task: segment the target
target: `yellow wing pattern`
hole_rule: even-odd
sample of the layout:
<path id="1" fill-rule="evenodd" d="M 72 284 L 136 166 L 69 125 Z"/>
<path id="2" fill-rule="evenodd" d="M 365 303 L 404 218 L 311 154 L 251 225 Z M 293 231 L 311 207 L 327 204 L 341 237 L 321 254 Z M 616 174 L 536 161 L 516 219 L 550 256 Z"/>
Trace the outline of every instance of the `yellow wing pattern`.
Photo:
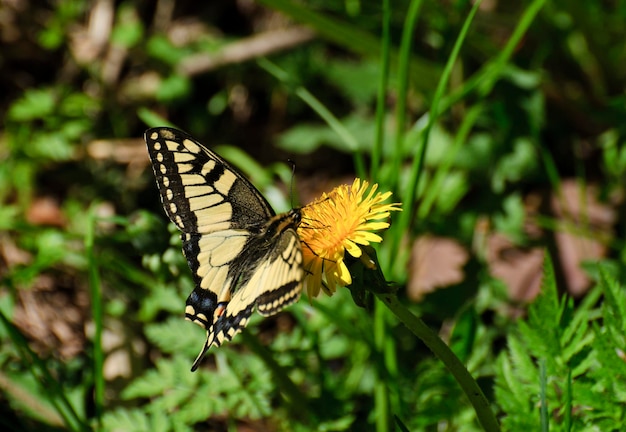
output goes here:
<path id="1" fill-rule="evenodd" d="M 145 137 L 165 212 L 173 223 L 182 231 L 183 251 L 194 276 L 195 288 L 186 301 L 185 318 L 207 329 L 207 339 L 191 370 L 197 369 L 200 361 L 212 344 L 220 346 L 224 339 L 230 340 L 245 327 L 255 307 L 262 315 L 269 316 L 299 299 L 303 276 L 301 244 L 296 231 L 302 216 L 298 208 L 277 216 L 256 188 L 241 174 L 218 155 L 184 132 L 170 128 L 161 127 L 146 130 Z"/>

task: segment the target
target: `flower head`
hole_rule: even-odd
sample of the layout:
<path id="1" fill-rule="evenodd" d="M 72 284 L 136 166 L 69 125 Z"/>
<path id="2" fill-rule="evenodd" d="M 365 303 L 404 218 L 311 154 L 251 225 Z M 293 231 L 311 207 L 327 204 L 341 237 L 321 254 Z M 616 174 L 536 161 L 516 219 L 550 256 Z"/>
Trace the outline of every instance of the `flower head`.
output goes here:
<path id="1" fill-rule="evenodd" d="M 317 296 L 321 288 L 330 296 L 337 286 L 352 285 L 352 278 L 345 263 L 345 252 L 355 258 L 361 258 L 363 252 L 361 248 L 370 244 L 381 242 L 382 238 L 374 232 L 388 228 L 390 211 L 400 211 L 400 203 L 384 204 L 381 203 L 391 196 L 391 192 L 376 193 L 378 185 L 374 184 L 369 188 L 368 182 L 356 178 L 352 185 L 342 185 L 337 187 L 302 209 L 302 222 L 297 231 L 303 244 L 304 268 L 306 273 L 305 284 L 309 297 Z"/>

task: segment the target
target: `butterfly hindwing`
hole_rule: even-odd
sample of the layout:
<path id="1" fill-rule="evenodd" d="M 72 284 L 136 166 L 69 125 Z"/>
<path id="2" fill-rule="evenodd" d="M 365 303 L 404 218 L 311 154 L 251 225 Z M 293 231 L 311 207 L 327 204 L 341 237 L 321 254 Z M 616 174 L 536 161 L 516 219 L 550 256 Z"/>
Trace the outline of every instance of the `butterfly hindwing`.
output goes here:
<path id="1" fill-rule="evenodd" d="M 183 251 L 193 274 L 196 287 L 187 300 L 186 317 L 207 330 L 207 340 L 191 370 L 196 369 L 204 353 L 214 343 L 219 346 L 225 338 L 229 340 L 244 328 L 255 307 L 263 315 L 271 315 L 299 299 L 303 275 L 301 246 L 296 230 L 300 222 L 300 210 L 296 209 L 284 214 L 276 215 L 264 198 L 246 178 L 219 156 L 185 133 L 171 128 L 152 128 L 145 135 L 164 209 L 171 220 L 182 231 Z"/>
<path id="2" fill-rule="evenodd" d="M 259 262 L 250 276 L 234 294 L 224 309 L 220 317 L 208 331 L 208 338 L 202 351 L 192 366 L 192 370 L 196 369 L 203 354 L 212 344 L 221 345 L 224 340 L 230 340 L 246 326 L 255 306 L 261 315 L 270 316 L 298 300 L 301 293 L 301 281 L 303 276 L 302 261 L 302 255 L 299 238 L 294 228 L 290 227 L 279 233 L 264 255 L 264 259 Z M 294 210 L 288 214 L 277 216 L 275 220 L 282 217 L 289 221 L 293 217 L 299 218 L 299 214 L 295 215 Z"/>
<path id="3" fill-rule="evenodd" d="M 274 314 L 286 306 L 296 302 L 299 298 L 301 290 L 300 282 L 304 275 L 302 268 L 302 261 L 303 257 L 299 238 L 295 229 L 290 228 L 284 232 L 278 242 L 272 256 L 273 264 L 266 269 L 267 276 L 270 280 L 266 282 L 266 286 L 274 288 L 264 290 L 258 293 L 256 302 L 258 311 L 261 315 L 270 316 Z"/>

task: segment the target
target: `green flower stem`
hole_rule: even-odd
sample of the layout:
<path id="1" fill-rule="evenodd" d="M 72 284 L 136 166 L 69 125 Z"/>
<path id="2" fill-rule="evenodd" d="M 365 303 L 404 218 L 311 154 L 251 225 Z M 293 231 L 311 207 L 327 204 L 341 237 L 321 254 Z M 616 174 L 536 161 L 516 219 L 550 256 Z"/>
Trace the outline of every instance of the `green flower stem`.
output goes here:
<path id="1" fill-rule="evenodd" d="M 379 374 L 376 381 L 374 395 L 375 395 L 376 427 L 376 431 L 381 432 L 390 430 L 391 424 L 389 413 L 389 389 L 383 373 Z M 376 349 L 382 354 L 385 349 L 385 341 L 386 327 L 385 318 L 386 310 L 382 304 L 376 304 L 374 315 L 374 337 Z"/>
<path id="2" fill-rule="evenodd" d="M 474 408 L 477 416 L 485 431 L 492 432 L 499 431 L 500 427 L 493 413 L 490 408 L 488 400 L 476 382 L 463 364 L 450 349 L 423 321 L 412 313 L 403 305 L 399 301 L 396 295 L 389 293 L 376 293 L 376 295 L 400 320 L 413 333 L 424 342 L 429 349 L 440 359 L 455 378 L 467 396 Z"/>

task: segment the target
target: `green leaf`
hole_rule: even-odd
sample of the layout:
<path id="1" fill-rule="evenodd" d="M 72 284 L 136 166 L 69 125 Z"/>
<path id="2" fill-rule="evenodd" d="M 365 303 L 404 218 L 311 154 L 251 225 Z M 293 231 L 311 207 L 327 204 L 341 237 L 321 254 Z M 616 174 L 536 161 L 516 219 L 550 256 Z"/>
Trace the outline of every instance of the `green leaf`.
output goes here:
<path id="1" fill-rule="evenodd" d="M 184 354 L 189 354 L 190 359 L 193 356 L 195 351 L 200 349 L 205 338 L 204 334 L 199 327 L 188 321 L 184 320 L 181 312 L 181 317 L 169 317 L 164 323 L 154 323 L 147 325 L 145 330 L 147 338 L 162 351 L 166 353 L 174 353 L 181 352 Z M 180 310 L 183 310 L 181 301 L 178 298 L 175 304 L 180 304 Z"/>
<path id="2" fill-rule="evenodd" d="M 157 99 L 162 102 L 171 102 L 185 97 L 191 93 L 192 89 L 192 84 L 189 78 L 177 74 L 173 74 L 161 81 L 160 85 L 157 91 Z"/>
<path id="3" fill-rule="evenodd" d="M 111 35 L 111 39 L 114 43 L 126 48 L 130 48 L 138 44 L 143 36 L 144 32 L 143 24 L 140 20 L 134 7 L 123 3 L 120 7 L 118 11 L 116 23 Z"/>
<path id="4" fill-rule="evenodd" d="M 183 356 L 176 356 L 173 360 L 161 359 L 156 362 L 156 368 L 147 371 L 144 375 L 139 378 L 134 380 L 130 385 L 126 387 L 122 393 L 123 398 L 128 400 L 141 397 L 146 397 L 163 396 L 167 393 L 176 388 L 182 388 L 199 385 L 200 379 L 199 374 L 190 373 L 189 369 L 190 365 Z"/>
<path id="5" fill-rule="evenodd" d="M 7 117 L 11 120 L 16 121 L 30 121 L 38 119 L 43 119 L 53 114 L 56 107 L 57 98 L 53 89 L 30 89 L 25 91 L 21 98 L 12 104 L 8 111 Z"/>
<path id="6" fill-rule="evenodd" d="M 537 163 L 539 159 L 534 145 L 529 139 L 518 138 L 513 144 L 513 152 L 501 158 L 497 165 L 492 178 L 492 186 L 494 191 L 498 193 L 503 191 L 507 183 L 511 183 L 518 182 L 538 169 Z"/>
<path id="7" fill-rule="evenodd" d="M 340 61 L 329 62 L 321 71 L 331 82 L 335 84 L 338 90 L 357 105 L 363 106 L 372 102 L 376 95 L 377 85 L 380 73 L 380 66 L 375 62 L 369 61 L 351 62 L 338 60 Z"/>
<path id="8" fill-rule="evenodd" d="M 622 349 L 626 349 L 626 299 L 623 288 L 619 287 L 615 280 L 607 275 L 606 272 L 601 270 L 600 272 L 601 278 L 600 285 L 603 289 L 604 297 L 605 300 L 602 311 L 606 326 L 615 337 L 615 341 Z"/>
<path id="9" fill-rule="evenodd" d="M 176 66 L 187 55 L 186 50 L 180 48 L 173 45 L 166 36 L 158 34 L 149 38 L 147 44 L 146 48 L 148 55 L 163 62 L 171 66 Z"/>
<path id="10" fill-rule="evenodd" d="M 618 356 L 617 349 L 613 339 L 609 333 L 609 329 L 603 329 L 594 323 L 593 328 L 596 337 L 593 343 L 594 348 L 598 354 L 597 360 L 601 363 L 603 367 L 610 371 L 612 375 L 626 377 L 626 362 Z M 623 346 L 618 348 L 623 351 Z"/>
<path id="11" fill-rule="evenodd" d="M 162 311 L 165 311 L 173 313 L 181 312 L 184 308 L 184 303 L 177 290 L 173 289 L 172 286 L 159 283 L 152 285 L 148 296 L 143 299 L 138 315 L 139 320 L 148 322 L 154 319 L 157 314 Z M 154 332 L 159 332 L 155 328 Z"/>
<path id="12" fill-rule="evenodd" d="M 505 197 L 502 203 L 503 213 L 495 214 L 493 218 L 495 229 L 499 232 L 505 235 L 516 244 L 523 245 L 527 242 L 525 231 L 526 213 L 522 196 L 518 193 L 514 193 Z"/>
<path id="13" fill-rule="evenodd" d="M 103 430 L 137 432 L 146 431 L 169 430 L 164 428 L 162 423 L 159 430 L 154 427 L 159 427 L 158 423 L 154 424 L 148 414 L 139 408 L 118 408 L 114 410 L 106 412 L 103 417 Z"/>
<path id="14" fill-rule="evenodd" d="M 353 151 L 339 135 L 330 126 L 323 124 L 308 124 L 302 123 L 284 132 L 280 137 L 278 143 L 278 147 L 299 154 L 307 154 L 312 152 L 325 145 L 346 153 L 352 153 Z M 366 151 L 372 151 L 374 127 L 370 119 L 357 113 L 348 116 L 340 121 L 342 124 L 356 140 L 361 150 Z"/>
<path id="15" fill-rule="evenodd" d="M 460 148 L 454 162 L 454 166 L 460 169 L 471 171 L 486 177 L 493 171 L 494 156 L 495 150 L 495 141 L 492 135 L 484 133 L 473 133 L 468 139 L 468 143 Z"/>
<path id="16" fill-rule="evenodd" d="M 534 327 L 543 329 L 551 333 L 550 337 L 556 335 L 555 330 L 559 328 L 560 315 L 557 286 L 552 261 L 549 254 L 546 253 L 544 258 L 543 277 L 540 294 L 535 301 L 529 308 L 529 324 Z M 554 343 L 551 339 L 548 343 Z"/>
<path id="17" fill-rule="evenodd" d="M 76 143 L 69 140 L 65 136 L 58 132 L 54 132 L 50 133 L 40 133 L 32 137 L 31 144 L 29 147 L 27 152 L 30 156 L 42 158 L 58 161 L 65 161 L 70 159 L 73 157 Z"/>
<path id="18" fill-rule="evenodd" d="M 5 205 L 7 206 L 0 206 L 0 231 L 6 231 L 15 228 L 15 224 L 17 223 L 19 214 L 19 209 L 15 206 Z"/>
<path id="19" fill-rule="evenodd" d="M 293 152 L 297 152 L 303 154 L 308 154 L 313 152 L 323 145 L 330 142 L 337 142 L 338 140 L 335 136 L 334 132 L 328 127 L 323 125 L 306 124 L 302 123 L 284 132 L 280 137 L 278 143 L 278 147 Z"/>
<path id="20" fill-rule="evenodd" d="M 98 100 L 87 94 L 79 92 L 72 92 L 66 95 L 59 101 L 58 112 L 64 116 L 77 118 L 79 120 L 85 120 L 85 116 L 93 116 L 97 115 L 100 105 Z"/>
<path id="21" fill-rule="evenodd" d="M 448 214 L 454 210 L 464 196 L 466 196 L 470 186 L 468 179 L 467 174 L 459 171 L 451 171 L 445 177 L 440 186 L 440 192 L 437 196 L 435 202 L 436 209 L 442 214 Z"/>

